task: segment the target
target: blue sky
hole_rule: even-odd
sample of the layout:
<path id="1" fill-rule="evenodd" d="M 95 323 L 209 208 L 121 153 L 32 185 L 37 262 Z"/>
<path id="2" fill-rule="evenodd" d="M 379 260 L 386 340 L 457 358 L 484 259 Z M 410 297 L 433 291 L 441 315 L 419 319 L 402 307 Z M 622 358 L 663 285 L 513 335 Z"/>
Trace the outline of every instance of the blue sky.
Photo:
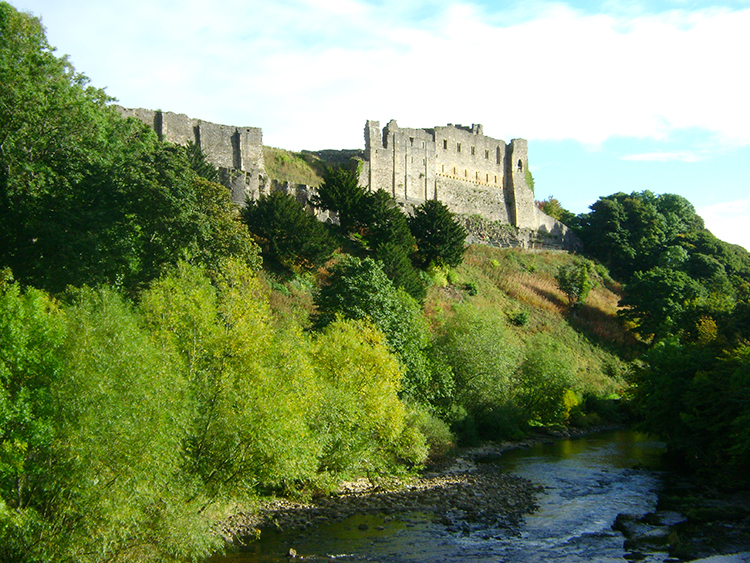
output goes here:
<path id="1" fill-rule="evenodd" d="M 539 200 L 554 194 L 571 212 L 582 213 L 602 195 L 645 190 L 683 195 L 693 203 L 709 228 L 720 238 L 750 248 L 750 83 L 747 60 L 750 53 L 750 0 L 715 2 L 685 0 L 570 2 L 528 0 L 517 2 L 430 0 L 132 0 L 128 2 L 104 2 L 100 0 L 10 0 L 15 7 L 42 17 L 51 44 L 70 57 L 76 68 L 126 106 L 168 110 L 223 124 L 263 127 L 265 144 L 294 150 L 364 147 L 363 130 L 367 118 L 418 128 L 453 123 L 483 123 L 485 134 L 499 139 L 526 138 Z"/>

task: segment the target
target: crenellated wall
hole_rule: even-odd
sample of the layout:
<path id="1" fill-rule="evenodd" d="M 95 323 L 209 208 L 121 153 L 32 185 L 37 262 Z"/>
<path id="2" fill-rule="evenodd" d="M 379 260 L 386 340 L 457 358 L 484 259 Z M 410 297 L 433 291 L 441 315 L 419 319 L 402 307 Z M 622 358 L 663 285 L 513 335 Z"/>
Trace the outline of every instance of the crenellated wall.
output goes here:
<path id="1" fill-rule="evenodd" d="M 515 139 L 508 143 L 484 135 L 482 125 L 465 126 L 450 124 L 429 129 L 400 128 L 395 120 L 391 120 L 381 131 L 379 122 L 370 120 L 365 125 L 365 156 L 360 178 L 360 184 L 372 190 L 384 189 L 404 204 L 417 205 L 427 199 L 439 199 L 455 213 L 466 215 L 479 215 L 490 221 L 505 223 L 521 229 L 537 230 L 544 225 L 545 232 L 567 231 L 566 227 L 540 212 L 534 203 L 534 194 L 527 181 L 528 167 L 528 148 L 526 139 Z"/>

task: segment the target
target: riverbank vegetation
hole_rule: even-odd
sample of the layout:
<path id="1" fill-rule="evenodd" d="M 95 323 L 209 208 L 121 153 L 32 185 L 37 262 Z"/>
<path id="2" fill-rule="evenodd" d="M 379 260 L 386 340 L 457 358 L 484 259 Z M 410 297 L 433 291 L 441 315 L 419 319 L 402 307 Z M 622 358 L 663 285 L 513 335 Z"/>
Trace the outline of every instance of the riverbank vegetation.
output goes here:
<path id="1" fill-rule="evenodd" d="M 515 438 L 537 425 L 593 425 L 623 416 L 623 397 L 634 396 L 648 427 L 680 444 L 697 438 L 708 458 L 741 469 L 748 456 L 746 351 L 747 255 L 703 232 L 685 201 L 671 200 L 667 222 L 648 236 L 600 219 L 598 207 L 580 221 L 581 237 L 600 231 L 602 240 L 632 240 L 619 257 L 617 245 L 593 247 L 591 257 L 464 245 L 465 233 L 442 203 L 426 202 L 408 219 L 385 193 L 359 189 L 354 171 L 344 166 L 324 170 L 316 204 L 337 214 L 339 225 L 317 224 L 292 197 L 273 193 L 239 211 L 196 146 L 179 147 L 160 141 L 152 130 L 135 120 L 120 118 L 109 98 L 49 47 L 40 21 L 0 1 L 0 405 L 0 560 L 11 562 L 198 561 L 224 546 L 217 522 L 269 495 L 306 496 L 331 491 L 342 479 L 409 473 L 459 444 Z"/>

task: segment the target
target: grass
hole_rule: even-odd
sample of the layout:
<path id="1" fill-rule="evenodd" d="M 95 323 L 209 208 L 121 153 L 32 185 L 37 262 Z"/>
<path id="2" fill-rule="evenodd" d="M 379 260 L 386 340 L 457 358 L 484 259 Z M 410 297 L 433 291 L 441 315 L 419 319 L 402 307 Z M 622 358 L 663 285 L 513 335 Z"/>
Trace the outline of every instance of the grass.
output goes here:
<path id="1" fill-rule="evenodd" d="M 266 172 L 270 179 L 282 182 L 290 182 L 294 184 L 302 184 L 317 188 L 322 181 L 323 174 L 326 164 L 321 158 L 309 153 L 298 153 L 273 147 L 263 146 L 263 153 Z"/>
<path id="2" fill-rule="evenodd" d="M 593 290 L 584 306 L 571 308 L 565 295 L 557 286 L 554 275 L 559 267 L 578 258 L 565 252 L 535 252 L 519 249 L 502 249 L 481 245 L 473 245 L 468 248 L 462 265 L 457 268 L 455 277 L 458 283 L 430 288 L 424 307 L 432 327 L 438 327 L 462 303 L 470 303 L 479 308 L 490 309 L 505 317 L 520 339 L 525 340 L 540 332 L 547 333 L 572 351 L 577 362 L 578 392 L 590 392 L 602 396 L 620 392 L 624 387 L 624 376 L 627 370 L 626 362 L 622 358 L 627 358 L 634 343 L 617 316 L 620 287 L 605 275 Z M 462 288 L 468 283 L 475 283 L 479 293 L 473 298 Z"/>

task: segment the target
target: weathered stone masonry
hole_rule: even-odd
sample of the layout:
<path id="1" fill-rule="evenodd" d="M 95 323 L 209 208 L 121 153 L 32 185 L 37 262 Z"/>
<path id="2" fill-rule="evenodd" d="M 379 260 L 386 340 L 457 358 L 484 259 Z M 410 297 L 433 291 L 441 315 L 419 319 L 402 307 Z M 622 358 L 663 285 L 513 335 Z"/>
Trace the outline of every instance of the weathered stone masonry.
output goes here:
<path id="1" fill-rule="evenodd" d="M 527 143 L 524 139 L 516 139 L 507 144 L 503 141 L 484 136 L 482 126 L 476 124 L 469 127 L 451 124 L 430 129 L 400 128 L 394 119 L 381 132 L 379 121 L 368 121 L 365 130 L 365 159 L 362 175 L 362 184 L 373 190 L 384 189 L 397 199 L 409 203 L 418 204 L 427 199 L 439 199 L 458 214 L 480 214 L 489 220 L 503 222 L 522 228 L 537 228 L 537 222 L 534 211 L 534 195 L 526 181 L 526 171 L 528 166 Z"/>
<path id="2" fill-rule="evenodd" d="M 198 145 L 206 156 L 208 161 L 219 169 L 223 182 L 230 189 L 233 202 L 243 205 L 247 197 L 254 200 L 262 193 L 268 183 L 263 158 L 262 132 L 261 128 L 220 125 L 209 122 L 191 118 L 183 114 L 142 109 L 132 109 L 120 108 L 121 114 L 126 117 L 134 117 L 153 127 L 160 139 L 176 144 L 183 145 L 192 142 Z"/>
<path id="3" fill-rule="evenodd" d="M 402 128 L 392 119 L 381 132 L 379 121 L 367 121 L 365 129 L 365 155 L 359 184 L 372 190 L 383 189 L 405 205 L 417 205 L 428 199 L 439 199 L 455 213 L 466 216 L 478 215 L 489 221 L 510 225 L 519 229 L 516 237 L 525 247 L 534 244 L 568 247 L 575 243 L 574 237 L 564 225 L 540 211 L 535 204 L 533 191 L 527 182 L 528 161 L 527 140 L 515 139 L 509 143 L 483 135 L 483 126 L 475 123 L 471 127 L 450 124 L 429 129 Z"/>
<path id="4" fill-rule="evenodd" d="M 475 124 L 470 127 L 450 124 L 429 129 L 402 128 L 392 119 L 381 132 L 379 121 L 367 121 L 365 129 L 365 150 L 360 173 L 360 185 L 374 191 L 383 188 L 407 209 L 430 199 L 439 199 L 455 213 L 464 217 L 474 241 L 505 245 L 511 240 L 520 246 L 574 248 L 578 242 L 565 225 L 541 212 L 534 203 L 534 193 L 526 181 L 528 166 L 527 140 L 515 139 L 508 143 L 484 135 L 482 125 Z M 247 198 L 255 199 L 273 189 L 281 189 L 293 194 L 306 205 L 314 188 L 276 184 L 267 178 L 263 158 L 262 132 L 260 128 L 220 125 L 169 112 L 119 108 L 123 116 L 136 118 L 153 127 L 161 139 L 177 144 L 196 143 L 221 173 L 223 183 L 230 189 L 233 202 L 243 205 Z M 478 228 L 470 216 L 480 216 L 485 221 L 511 226 L 516 230 L 498 238 L 492 225 Z M 329 216 L 314 210 L 323 221 Z"/>

